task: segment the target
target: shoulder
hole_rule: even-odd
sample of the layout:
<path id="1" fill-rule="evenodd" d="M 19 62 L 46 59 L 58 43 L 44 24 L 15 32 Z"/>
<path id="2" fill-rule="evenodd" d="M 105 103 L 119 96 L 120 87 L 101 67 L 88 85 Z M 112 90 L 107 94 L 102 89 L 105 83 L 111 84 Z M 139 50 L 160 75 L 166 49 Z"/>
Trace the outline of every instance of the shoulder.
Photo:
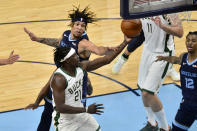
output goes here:
<path id="1" fill-rule="evenodd" d="M 65 84 L 66 83 L 66 79 L 61 73 L 57 72 L 55 72 L 52 80 L 52 84 L 58 85 Z"/>

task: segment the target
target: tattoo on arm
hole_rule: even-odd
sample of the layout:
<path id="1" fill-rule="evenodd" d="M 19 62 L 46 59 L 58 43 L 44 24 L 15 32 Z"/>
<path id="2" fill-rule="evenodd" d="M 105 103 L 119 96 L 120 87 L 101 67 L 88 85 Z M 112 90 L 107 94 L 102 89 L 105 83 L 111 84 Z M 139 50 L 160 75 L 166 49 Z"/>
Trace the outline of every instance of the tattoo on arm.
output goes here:
<path id="1" fill-rule="evenodd" d="M 53 47 L 59 47 L 59 39 L 53 38 L 42 38 L 39 42 Z"/>

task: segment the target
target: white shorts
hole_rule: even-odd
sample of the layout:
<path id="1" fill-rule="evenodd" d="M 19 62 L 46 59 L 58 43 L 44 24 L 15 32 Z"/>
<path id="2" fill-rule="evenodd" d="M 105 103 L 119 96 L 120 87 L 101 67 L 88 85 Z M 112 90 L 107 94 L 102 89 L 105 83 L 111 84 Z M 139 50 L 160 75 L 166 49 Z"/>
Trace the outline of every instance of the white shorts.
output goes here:
<path id="1" fill-rule="evenodd" d="M 74 117 L 71 119 L 70 120 L 71 116 L 70 118 L 66 117 L 61 113 L 56 113 L 58 112 L 54 111 L 52 117 L 53 115 L 53 125 L 55 130 L 58 129 L 58 131 L 98 131 L 96 130 L 101 131 L 100 128 L 100 127 L 96 120 L 91 114 L 87 113 L 73 114 Z"/>
<path id="2" fill-rule="evenodd" d="M 157 56 L 171 56 L 172 52 L 156 53 L 151 52 L 147 49 L 144 48 L 143 51 L 141 58 L 139 69 L 138 80 L 138 87 L 142 90 L 144 90 L 150 93 L 157 94 L 162 84 L 168 70 L 168 69 L 173 65 L 165 61 L 161 61 L 155 62 L 155 61 L 157 58 Z"/>

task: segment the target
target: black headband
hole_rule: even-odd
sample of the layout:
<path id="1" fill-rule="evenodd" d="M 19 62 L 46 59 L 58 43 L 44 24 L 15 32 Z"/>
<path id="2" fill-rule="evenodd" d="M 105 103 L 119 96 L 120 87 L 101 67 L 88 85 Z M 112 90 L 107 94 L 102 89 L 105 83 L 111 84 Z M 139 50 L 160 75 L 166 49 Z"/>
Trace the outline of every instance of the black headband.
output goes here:
<path id="1" fill-rule="evenodd" d="M 72 22 L 74 22 L 78 21 L 83 22 L 87 25 L 87 23 L 86 19 L 82 18 L 74 18 L 73 17 Z"/>

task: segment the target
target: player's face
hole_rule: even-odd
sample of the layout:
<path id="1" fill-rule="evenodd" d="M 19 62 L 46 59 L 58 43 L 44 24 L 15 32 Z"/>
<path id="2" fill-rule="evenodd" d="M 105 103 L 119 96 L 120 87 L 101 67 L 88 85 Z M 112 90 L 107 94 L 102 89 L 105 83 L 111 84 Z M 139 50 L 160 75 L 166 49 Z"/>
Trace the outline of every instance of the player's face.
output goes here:
<path id="1" fill-rule="evenodd" d="M 188 53 L 192 53 L 191 54 L 197 51 L 197 35 L 190 34 L 192 35 L 188 35 L 186 38 L 186 47 L 188 51 Z"/>
<path id="2" fill-rule="evenodd" d="M 69 58 L 71 58 L 70 63 L 74 66 L 78 67 L 80 62 L 79 59 L 79 57 L 76 53 L 74 54 Z"/>
<path id="3" fill-rule="evenodd" d="M 74 22 L 74 23 L 71 30 L 73 35 L 73 36 L 77 38 L 83 36 L 81 35 L 85 32 L 86 26 L 86 24 L 85 23 L 80 21 L 78 21 Z"/>

